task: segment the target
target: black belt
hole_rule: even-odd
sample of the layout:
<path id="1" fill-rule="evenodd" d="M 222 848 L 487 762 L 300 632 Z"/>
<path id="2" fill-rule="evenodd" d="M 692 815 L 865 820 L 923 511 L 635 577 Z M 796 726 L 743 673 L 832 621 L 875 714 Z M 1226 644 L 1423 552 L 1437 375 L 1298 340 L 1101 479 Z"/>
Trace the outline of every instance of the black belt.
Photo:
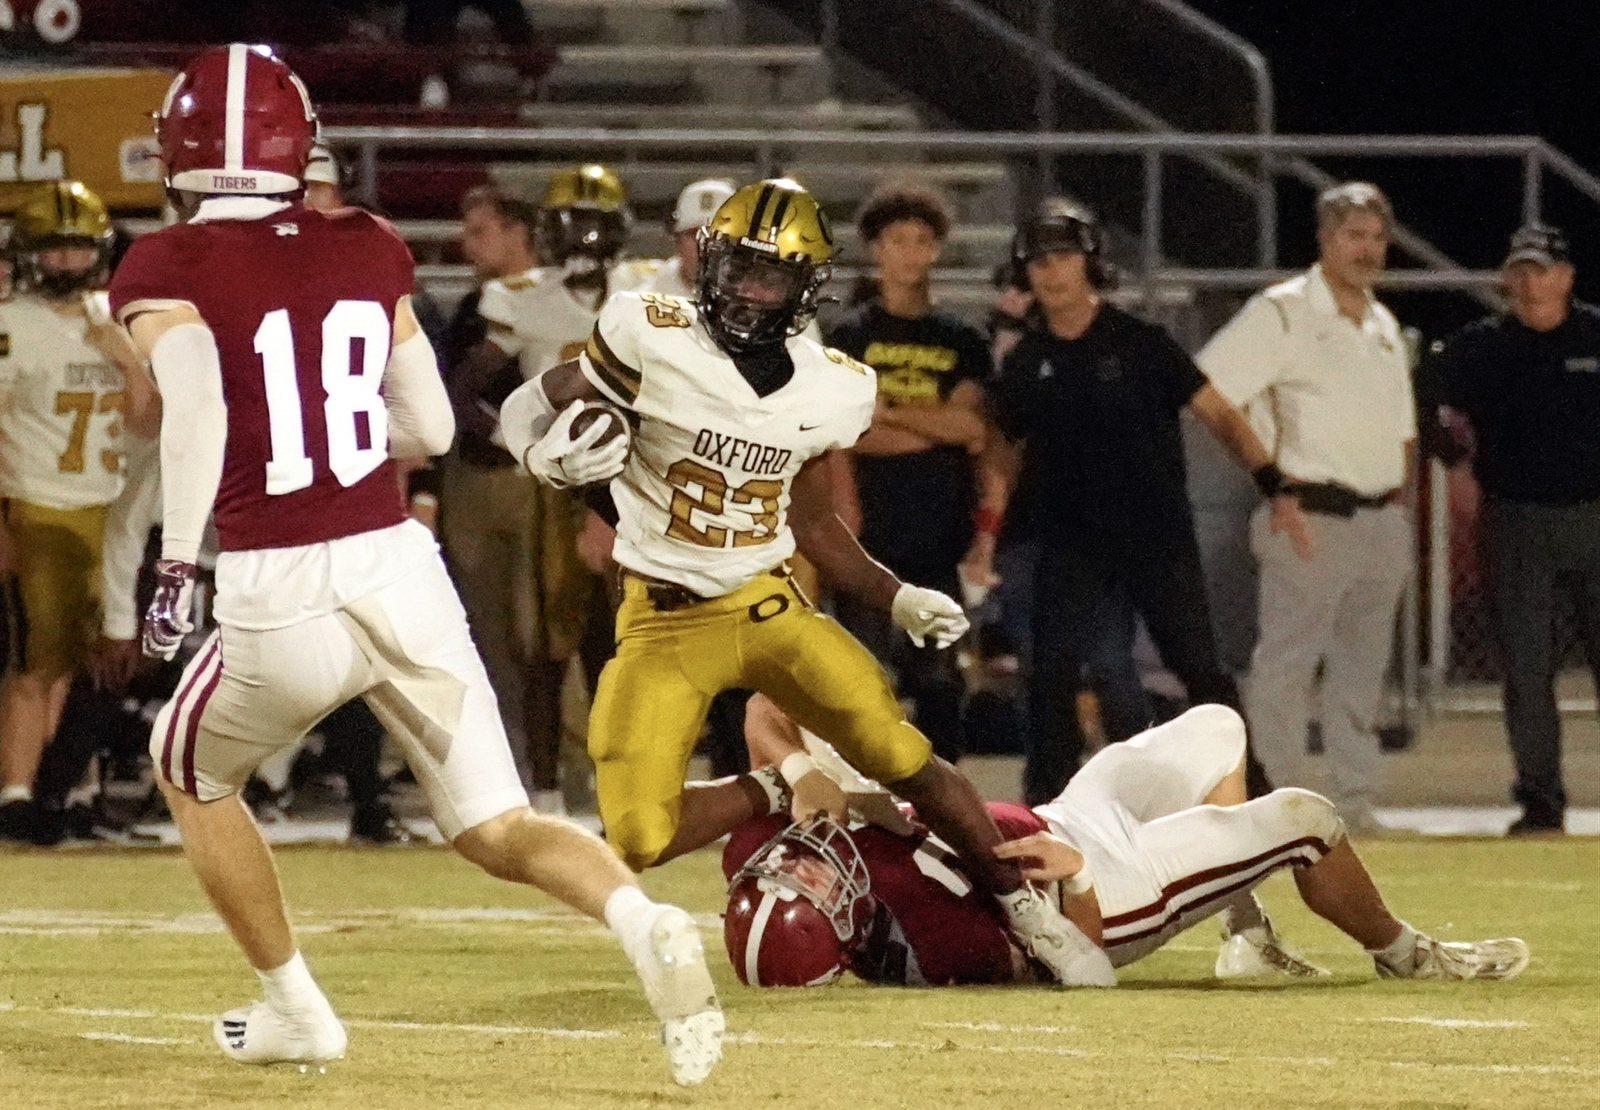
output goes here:
<path id="1" fill-rule="evenodd" d="M 653 608 L 659 612 L 672 612 L 705 602 L 710 599 L 678 584 L 655 578 L 624 569 L 621 576 L 640 580 L 645 586 L 647 597 Z M 766 572 L 775 577 L 785 579 L 790 576 L 790 569 L 786 563 Z"/>
<path id="2" fill-rule="evenodd" d="M 1361 508 L 1380 508 L 1392 503 L 1399 497 L 1400 491 L 1396 489 L 1375 495 L 1364 495 L 1355 490 L 1337 483 L 1297 484 L 1287 486 L 1285 491 L 1296 497 L 1302 508 L 1308 512 L 1352 519 Z"/>

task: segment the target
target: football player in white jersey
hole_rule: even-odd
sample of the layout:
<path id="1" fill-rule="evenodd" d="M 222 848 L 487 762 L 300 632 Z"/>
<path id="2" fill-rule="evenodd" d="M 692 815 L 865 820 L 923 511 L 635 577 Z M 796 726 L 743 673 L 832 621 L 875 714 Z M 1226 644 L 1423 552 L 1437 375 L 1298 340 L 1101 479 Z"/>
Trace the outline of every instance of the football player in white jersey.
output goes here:
<path id="1" fill-rule="evenodd" d="M 16 213 L 12 240 L 20 295 L 0 305 L 0 495 L 6 499 L 5 522 L 0 527 L 0 571 L 16 574 L 22 651 L 0 689 L 0 836 L 24 836 L 30 822 L 33 780 L 44 744 L 54 732 L 72 676 L 88 662 L 100 618 L 102 542 L 107 510 L 122 488 L 122 439 L 125 422 L 153 432 L 155 396 L 140 360 L 110 321 L 104 291 L 113 234 L 105 205 L 80 182 L 65 180 L 40 186 L 26 198 Z"/>
<path id="2" fill-rule="evenodd" d="M 538 208 L 534 245 L 542 265 L 531 270 L 485 283 L 479 310 L 488 327 L 488 341 L 504 355 L 518 358 L 525 378 L 531 378 L 582 350 L 605 299 L 613 292 L 643 287 L 660 267 L 656 260 L 618 261 L 632 223 L 625 191 L 613 170 L 592 163 L 560 172 L 551 179 Z"/>
<path id="3" fill-rule="evenodd" d="M 624 577 L 615 656 L 602 675 L 588 733 L 602 820 L 611 843 L 635 870 L 650 867 L 711 841 L 753 800 L 774 810 L 786 804 L 778 775 L 745 776 L 686 793 L 684 774 L 711 698 L 724 689 L 753 686 L 838 748 L 856 767 L 912 801 L 931 826 L 977 864 L 979 881 L 1000 898 L 1017 939 L 1064 983 L 1102 985 L 1115 980 L 1105 956 L 1039 892 L 1023 883 L 1017 866 L 992 855 L 1002 836 L 975 790 L 906 719 L 880 666 L 838 624 L 817 611 L 791 581 L 786 560 L 798 548 L 840 589 L 885 607 L 913 639 L 952 644 L 969 626 L 958 604 L 941 594 L 901 582 L 867 556 L 833 511 L 830 452 L 852 445 L 869 424 L 877 398 L 872 369 L 798 335 L 814 315 L 833 245 L 827 221 L 810 194 L 781 178 L 745 186 L 724 203 L 701 235 L 701 272 L 694 302 L 647 292 L 613 295 L 582 354 L 519 388 L 502 407 L 502 428 L 512 453 L 542 481 L 564 487 L 608 480 L 619 523 L 614 555 Z M 782 780 L 798 783 L 814 772 L 800 759 L 781 768 Z M 595 402 L 615 410 L 582 429 L 576 419 Z M 602 443 L 614 422 L 634 428 Z"/>

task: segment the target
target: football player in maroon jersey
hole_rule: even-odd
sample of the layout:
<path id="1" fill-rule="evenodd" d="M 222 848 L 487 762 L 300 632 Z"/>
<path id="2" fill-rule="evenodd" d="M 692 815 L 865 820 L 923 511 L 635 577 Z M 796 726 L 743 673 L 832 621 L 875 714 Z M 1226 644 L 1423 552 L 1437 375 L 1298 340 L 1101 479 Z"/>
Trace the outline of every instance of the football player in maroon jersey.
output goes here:
<path id="1" fill-rule="evenodd" d="M 191 218 L 136 241 L 117 272 L 111 293 L 114 311 L 152 366 L 164 400 L 161 440 L 164 532 L 156 595 L 144 620 L 145 651 L 170 658 L 188 632 L 197 551 L 206 518 L 213 515 L 219 547 L 214 631 L 199 650 L 154 726 L 151 750 L 188 856 L 206 892 L 262 981 L 266 1001 L 222 1015 L 213 1032 L 224 1053 L 244 1063 L 320 1062 L 343 1055 L 346 1031 L 296 949 L 269 849 L 237 794 L 252 769 L 345 701 L 361 695 L 404 750 L 443 833 L 463 856 L 500 878 L 532 884 L 613 927 L 659 1017 L 673 1077 L 684 1084 L 703 1081 L 720 1055 L 723 1021 L 693 921 L 682 910 L 650 901 L 608 846 L 576 825 L 532 813 L 515 769 L 490 687 L 430 532 L 408 519 L 394 477 L 394 458 L 444 453 L 455 426 L 433 353 L 412 312 L 413 263 L 392 227 L 357 208 L 318 213 L 300 203 L 304 171 L 317 126 L 311 100 L 298 79 L 268 48 L 236 44 L 207 51 L 173 82 L 158 118 L 157 133 L 168 181 Z M 582 440 L 569 469 L 582 466 Z"/>
<path id="2" fill-rule="evenodd" d="M 1291 868 L 1305 904 L 1364 946 L 1382 977 L 1510 979 L 1528 965 L 1528 946 L 1518 938 L 1448 943 L 1419 933 L 1391 914 L 1350 843 L 1333 804 L 1309 791 L 1287 787 L 1246 802 L 1244 779 L 1245 728 L 1237 712 L 1209 704 L 1096 754 L 1054 801 L 1034 809 L 1011 803 L 989 803 L 996 822 L 1011 839 L 996 852 L 1023 861 L 1028 879 L 1057 884 L 1063 913 L 1104 948 L 1114 966 L 1126 966 L 1201 920 L 1241 905 L 1241 898 L 1274 871 Z M 978 896 L 964 862 L 923 828 L 897 833 L 872 825 L 847 831 L 824 812 L 795 826 L 782 814 L 754 820 L 734 831 L 724 852 L 724 870 L 731 882 L 724 936 L 736 971 L 750 985 L 816 985 L 849 970 L 872 982 L 929 985 L 1034 981 L 1039 978 L 1010 940 L 994 900 Z M 770 753 L 786 744 L 769 715 L 757 718 L 768 728 L 751 746 Z M 845 780 L 855 793 L 824 809 L 858 808 L 863 782 Z M 798 732 L 786 746 L 799 751 Z"/>

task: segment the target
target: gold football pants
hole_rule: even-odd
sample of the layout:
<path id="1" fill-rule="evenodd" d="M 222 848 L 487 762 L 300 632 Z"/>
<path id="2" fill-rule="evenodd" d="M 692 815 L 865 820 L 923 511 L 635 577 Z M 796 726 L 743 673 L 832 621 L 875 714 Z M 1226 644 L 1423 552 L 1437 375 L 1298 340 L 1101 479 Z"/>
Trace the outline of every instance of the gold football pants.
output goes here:
<path id="1" fill-rule="evenodd" d="M 685 773 L 712 698 L 725 689 L 748 686 L 764 693 L 801 725 L 828 740 L 859 770 L 880 782 L 893 783 L 918 772 L 931 758 L 930 742 L 907 721 L 884 672 L 870 654 L 836 622 L 812 608 L 786 576 L 762 574 L 730 594 L 669 611 L 660 610 L 650 601 L 648 583 L 630 576 L 624 578 L 624 597 L 617 616 L 617 652 L 601 675 L 590 724 L 589 751 L 595 762 L 600 815 L 611 844 L 635 871 L 650 866 L 671 841 L 679 822 Z"/>
<path id="2" fill-rule="evenodd" d="M 74 673 L 85 664 L 99 628 L 102 587 L 101 561 L 107 506 L 59 509 L 14 499 L 6 503 L 5 516 L 16 550 L 16 577 L 26 635 L 21 638 L 20 658 L 12 661 L 18 672 L 41 674 L 51 679 Z"/>

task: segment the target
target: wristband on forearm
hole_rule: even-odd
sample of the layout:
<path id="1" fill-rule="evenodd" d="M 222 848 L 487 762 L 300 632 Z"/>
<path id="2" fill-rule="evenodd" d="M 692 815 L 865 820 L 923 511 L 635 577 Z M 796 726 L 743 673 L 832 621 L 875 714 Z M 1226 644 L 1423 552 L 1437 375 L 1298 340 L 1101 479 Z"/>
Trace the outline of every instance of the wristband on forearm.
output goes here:
<path id="1" fill-rule="evenodd" d="M 749 777 L 762 789 L 766 796 L 768 815 L 788 812 L 791 795 L 788 785 L 781 776 L 777 767 L 769 765 L 750 772 Z"/>
<path id="2" fill-rule="evenodd" d="M 1252 477 L 1256 486 L 1264 497 L 1270 498 L 1284 491 L 1286 478 L 1282 471 L 1271 461 L 1257 468 L 1252 473 Z"/>
<path id="3" fill-rule="evenodd" d="M 1084 857 L 1082 866 L 1079 871 L 1063 881 L 1062 889 L 1064 894 L 1070 896 L 1080 896 L 1092 888 L 1094 880 L 1087 857 Z"/>
<path id="4" fill-rule="evenodd" d="M 1002 514 L 993 509 L 981 507 L 973 511 L 972 518 L 975 531 L 980 535 L 997 536 L 1000 530 L 1002 521 Z"/>

